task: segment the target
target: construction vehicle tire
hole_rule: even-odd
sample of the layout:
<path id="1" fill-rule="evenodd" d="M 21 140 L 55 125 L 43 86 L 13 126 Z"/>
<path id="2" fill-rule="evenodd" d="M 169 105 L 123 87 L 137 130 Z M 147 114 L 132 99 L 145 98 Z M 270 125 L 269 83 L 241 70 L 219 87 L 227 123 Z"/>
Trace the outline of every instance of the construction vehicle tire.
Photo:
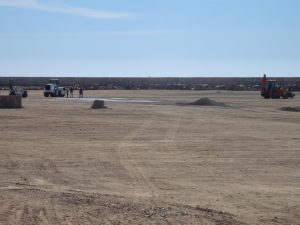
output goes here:
<path id="1" fill-rule="evenodd" d="M 283 94 L 282 97 L 283 99 L 287 99 L 288 98 L 288 94 Z"/>
<path id="2" fill-rule="evenodd" d="M 22 94 L 23 99 L 24 98 L 28 97 L 28 95 L 27 91 L 24 91 Z"/>

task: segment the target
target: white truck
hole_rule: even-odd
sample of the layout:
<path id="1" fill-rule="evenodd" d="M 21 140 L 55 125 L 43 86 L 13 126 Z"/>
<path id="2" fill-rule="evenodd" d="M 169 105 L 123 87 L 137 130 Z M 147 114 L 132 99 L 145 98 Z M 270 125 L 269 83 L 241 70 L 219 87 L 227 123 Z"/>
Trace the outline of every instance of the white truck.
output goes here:
<path id="1" fill-rule="evenodd" d="M 59 84 L 59 80 L 57 79 L 50 79 L 48 85 L 47 83 L 44 87 L 44 96 L 47 97 L 64 97 L 66 92 L 66 89 L 64 87 L 60 87 Z"/>

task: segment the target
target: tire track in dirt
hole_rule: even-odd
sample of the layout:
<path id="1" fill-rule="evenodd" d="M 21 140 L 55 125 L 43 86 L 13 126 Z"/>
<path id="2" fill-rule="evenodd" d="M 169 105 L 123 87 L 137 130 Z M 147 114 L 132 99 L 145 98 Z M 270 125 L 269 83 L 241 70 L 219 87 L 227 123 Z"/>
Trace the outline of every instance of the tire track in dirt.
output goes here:
<path id="1" fill-rule="evenodd" d="M 42 192 L 42 189 L 33 189 L 26 187 L 16 189 L 7 189 L 8 191 L 18 193 L 13 196 L 10 196 L 10 198 L 15 200 L 5 200 L 5 207 L 0 209 L 0 225 L 13 225 L 17 224 L 28 225 L 38 224 L 42 225 L 63 224 L 68 221 L 63 219 L 61 211 L 59 214 L 58 210 L 54 209 L 52 204 L 49 201 L 48 196 L 44 196 L 41 198 L 36 199 L 34 192 Z M 24 195 L 19 196 L 19 193 L 24 193 Z M 43 200 L 46 199 L 46 202 Z M 47 192 L 45 189 L 45 193 Z"/>
<path id="2" fill-rule="evenodd" d="M 150 117 L 148 120 L 144 121 L 141 125 L 137 127 L 124 138 L 122 142 L 120 142 L 116 149 L 116 151 L 118 154 L 121 165 L 126 169 L 132 179 L 134 179 L 138 186 L 139 193 L 141 193 L 147 197 L 158 197 L 161 191 L 145 174 L 147 173 L 140 168 L 139 168 L 136 161 L 134 161 L 130 155 L 130 143 L 133 143 L 135 138 L 140 135 L 148 131 L 152 123 L 153 125 L 154 119 Z M 180 108 L 172 117 L 172 122 L 168 122 L 170 125 L 167 130 L 163 142 L 165 143 L 164 146 L 168 151 L 173 151 L 177 149 L 176 143 L 176 138 L 181 124 L 182 118 L 182 111 Z"/>
<path id="3" fill-rule="evenodd" d="M 181 150 L 180 152 L 177 144 L 178 142 L 178 132 L 180 129 L 182 125 L 182 113 L 183 113 L 182 109 L 177 109 L 176 112 L 169 115 L 169 121 L 165 122 L 168 123 L 167 129 L 163 138 L 162 143 L 163 155 L 168 155 L 166 156 L 168 159 L 171 153 L 173 161 L 181 158 L 180 153 L 181 155 Z M 181 188 L 181 186 L 177 184 L 168 182 L 168 178 L 164 179 L 160 180 L 160 182 L 162 193 L 169 195 L 169 191 L 171 190 L 175 190 L 179 188 Z M 168 165 L 166 165 L 166 168 L 168 168 Z"/>
<path id="4" fill-rule="evenodd" d="M 150 197 L 154 197 L 158 196 L 159 190 L 151 180 L 146 176 L 144 171 L 136 164 L 139 163 L 130 156 L 130 143 L 133 143 L 135 138 L 140 135 L 148 131 L 148 129 L 154 121 L 151 117 L 145 121 L 139 126 L 129 133 L 118 145 L 115 150 L 118 155 L 120 163 L 126 170 L 131 178 L 133 179 L 137 186 L 138 191 L 136 194 L 138 198 L 143 196 Z"/>
<path id="5" fill-rule="evenodd" d="M 5 206 L 6 207 L 1 208 L 0 213 L 0 224 L 38 224 L 49 225 L 53 224 L 54 220 L 50 221 L 49 218 L 55 218 L 55 215 L 49 215 L 50 210 L 45 208 L 45 206 L 38 206 L 35 204 L 31 204 L 30 200 L 25 202 L 20 199 L 17 201 L 6 201 Z"/>
<path id="6" fill-rule="evenodd" d="M 66 177 L 62 175 L 55 161 L 49 158 L 44 157 L 40 156 L 36 156 L 34 159 L 27 156 L 22 158 L 21 157 L 13 156 L 13 153 L 8 153 L 0 150 L 0 157 L 1 155 L 0 164 L 0 169 L 4 169 L 5 173 L 9 173 L 11 179 L 0 182 L 0 187 L 9 184 L 13 183 L 18 184 L 34 184 L 38 185 L 37 181 L 41 181 L 43 183 L 40 185 L 52 185 L 53 182 L 58 183 L 66 183 Z"/>
<path id="7" fill-rule="evenodd" d="M 181 125 L 182 119 L 182 109 L 178 109 L 178 110 L 175 115 L 172 115 L 172 118 L 174 118 L 171 123 L 169 121 L 170 125 L 165 135 L 164 140 L 165 146 L 168 151 L 176 150 L 177 149 L 177 145 L 175 143 L 176 138 L 178 133 L 178 131 Z"/>

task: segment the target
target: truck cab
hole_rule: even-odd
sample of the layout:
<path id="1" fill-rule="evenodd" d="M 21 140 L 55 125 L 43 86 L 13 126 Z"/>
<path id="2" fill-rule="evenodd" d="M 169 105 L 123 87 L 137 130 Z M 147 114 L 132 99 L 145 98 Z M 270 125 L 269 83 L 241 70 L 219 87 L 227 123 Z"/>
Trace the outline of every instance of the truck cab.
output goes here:
<path id="1" fill-rule="evenodd" d="M 47 97 L 64 97 L 65 95 L 65 88 L 60 86 L 59 85 L 59 80 L 57 79 L 50 79 L 48 83 L 44 86 L 44 96 Z"/>

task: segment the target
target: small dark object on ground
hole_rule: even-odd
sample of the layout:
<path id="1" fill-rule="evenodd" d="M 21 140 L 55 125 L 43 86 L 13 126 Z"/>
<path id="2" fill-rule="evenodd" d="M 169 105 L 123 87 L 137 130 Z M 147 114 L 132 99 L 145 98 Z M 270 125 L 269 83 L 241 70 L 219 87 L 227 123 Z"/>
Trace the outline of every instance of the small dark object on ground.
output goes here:
<path id="1" fill-rule="evenodd" d="M 224 107 L 227 105 L 221 102 L 217 102 L 206 97 L 204 97 L 194 102 L 188 104 L 190 105 L 194 105 L 205 106 L 220 106 Z"/>
<path id="2" fill-rule="evenodd" d="M 93 104 L 91 108 L 93 109 L 106 108 L 104 100 L 94 100 Z"/>
<path id="3" fill-rule="evenodd" d="M 300 106 L 295 106 L 297 107 L 282 107 L 281 110 L 284 111 L 299 112 L 300 112 Z"/>

